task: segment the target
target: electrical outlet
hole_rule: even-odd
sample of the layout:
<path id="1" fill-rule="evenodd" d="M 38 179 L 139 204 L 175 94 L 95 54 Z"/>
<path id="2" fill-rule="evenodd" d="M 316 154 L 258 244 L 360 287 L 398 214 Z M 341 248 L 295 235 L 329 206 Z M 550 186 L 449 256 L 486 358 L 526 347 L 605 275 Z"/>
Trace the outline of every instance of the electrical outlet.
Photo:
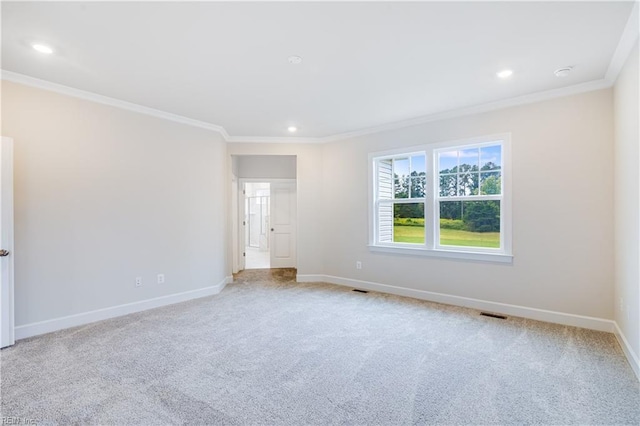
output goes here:
<path id="1" fill-rule="evenodd" d="M 136 277 L 135 280 L 135 287 L 141 287 L 142 285 L 142 277 Z"/>
<path id="2" fill-rule="evenodd" d="M 159 284 L 163 284 L 165 281 L 165 275 L 163 274 L 158 274 L 157 277 L 157 283 Z"/>
<path id="3" fill-rule="evenodd" d="M 361 270 L 362 268 L 362 262 L 360 261 L 356 261 L 356 269 Z"/>
<path id="4" fill-rule="evenodd" d="M 619 311 L 622 312 L 624 311 L 624 301 L 623 297 L 620 297 L 619 300 Z"/>

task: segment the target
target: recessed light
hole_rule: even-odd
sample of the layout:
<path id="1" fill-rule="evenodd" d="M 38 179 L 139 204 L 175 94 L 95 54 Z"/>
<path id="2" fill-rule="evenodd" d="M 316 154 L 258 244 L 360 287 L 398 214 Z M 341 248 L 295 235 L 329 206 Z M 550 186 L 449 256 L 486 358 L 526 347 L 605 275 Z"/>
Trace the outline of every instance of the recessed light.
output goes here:
<path id="1" fill-rule="evenodd" d="M 288 58 L 289 63 L 296 65 L 301 63 L 302 62 L 302 58 L 300 56 L 294 55 Z"/>
<path id="2" fill-rule="evenodd" d="M 573 67 L 569 66 L 555 70 L 554 73 L 557 77 L 564 77 L 568 76 L 571 71 L 572 71 Z"/>
<path id="3" fill-rule="evenodd" d="M 41 53 L 46 54 L 51 54 L 53 53 L 53 49 L 50 47 L 46 45 L 38 43 L 34 43 L 33 45 L 32 43 L 32 48 Z"/>
<path id="4" fill-rule="evenodd" d="M 510 77 L 513 73 L 513 71 L 509 69 L 505 69 L 497 73 L 497 76 L 502 79 L 505 79 Z"/>
<path id="5" fill-rule="evenodd" d="M 293 126 L 289 126 L 287 129 L 289 132 L 294 133 L 297 131 L 297 127 Z"/>

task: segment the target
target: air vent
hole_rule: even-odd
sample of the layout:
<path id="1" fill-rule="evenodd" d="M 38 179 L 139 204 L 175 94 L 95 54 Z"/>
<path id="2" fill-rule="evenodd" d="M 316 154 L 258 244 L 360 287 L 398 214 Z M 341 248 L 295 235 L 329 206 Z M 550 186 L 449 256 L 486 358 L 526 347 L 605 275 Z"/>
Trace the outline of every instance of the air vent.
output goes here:
<path id="1" fill-rule="evenodd" d="M 507 317 L 502 315 L 485 312 L 481 312 L 480 315 L 493 318 L 505 320 Z"/>
<path id="2" fill-rule="evenodd" d="M 354 289 L 351 291 L 362 293 L 368 293 L 368 291 L 359 289 Z"/>

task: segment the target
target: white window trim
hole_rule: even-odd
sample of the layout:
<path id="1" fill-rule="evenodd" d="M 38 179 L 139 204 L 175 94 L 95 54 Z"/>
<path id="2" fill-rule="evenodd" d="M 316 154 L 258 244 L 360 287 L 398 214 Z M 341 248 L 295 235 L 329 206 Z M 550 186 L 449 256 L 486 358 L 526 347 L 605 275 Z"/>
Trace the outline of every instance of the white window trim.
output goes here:
<path id="1" fill-rule="evenodd" d="M 368 157 L 369 161 L 369 201 L 368 205 L 369 233 L 369 249 L 374 252 L 455 259 L 505 263 L 513 262 L 512 245 L 512 194 L 511 133 L 501 133 L 477 137 L 421 145 L 370 153 Z M 437 170 L 436 159 L 437 151 L 453 147 L 490 145 L 498 141 L 502 141 L 502 163 L 501 167 L 502 181 L 501 228 L 501 249 L 442 246 L 438 245 L 439 227 L 435 220 L 437 199 L 435 195 L 439 192 L 435 171 Z M 377 235 L 376 198 L 374 193 L 377 176 L 375 165 L 375 160 L 381 157 L 403 157 L 408 155 L 425 153 L 427 166 L 426 187 L 431 189 L 425 200 L 425 245 L 394 243 L 379 243 Z M 422 198 L 415 201 L 422 202 Z M 430 225 L 434 229 L 427 229 Z M 411 198 L 405 202 L 411 202 Z M 484 196 L 479 198 L 488 199 Z"/>

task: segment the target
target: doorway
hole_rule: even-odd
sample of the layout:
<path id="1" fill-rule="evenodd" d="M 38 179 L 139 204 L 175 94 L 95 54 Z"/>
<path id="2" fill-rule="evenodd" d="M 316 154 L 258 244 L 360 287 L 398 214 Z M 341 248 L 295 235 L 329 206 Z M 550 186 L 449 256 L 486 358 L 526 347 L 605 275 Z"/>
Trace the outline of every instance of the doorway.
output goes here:
<path id="1" fill-rule="evenodd" d="M 296 221 L 297 215 L 296 192 L 296 181 L 292 179 L 278 179 L 262 180 L 240 179 L 240 193 L 238 211 L 239 216 L 238 220 L 239 228 L 238 237 L 240 254 L 238 270 L 251 269 L 295 268 L 297 263 L 296 244 Z"/>
<path id="2" fill-rule="evenodd" d="M 245 250 L 245 269 L 267 269 L 271 267 L 270 256 L 270 183 L 266 182 L 244 183 L 244 188 L 243 192 L 245 196 L 244 200 L 245 204 L 244 232 Z"/>
<path id="3" fill-rule="evenodd" d="M 0 150 L 0 347 L 6 347 L 14 344 L 15 340 L 14 323 L 14 283 L 13 236 L 14 225 L 13 220 L 13 139 L 2 136 Z"/>

